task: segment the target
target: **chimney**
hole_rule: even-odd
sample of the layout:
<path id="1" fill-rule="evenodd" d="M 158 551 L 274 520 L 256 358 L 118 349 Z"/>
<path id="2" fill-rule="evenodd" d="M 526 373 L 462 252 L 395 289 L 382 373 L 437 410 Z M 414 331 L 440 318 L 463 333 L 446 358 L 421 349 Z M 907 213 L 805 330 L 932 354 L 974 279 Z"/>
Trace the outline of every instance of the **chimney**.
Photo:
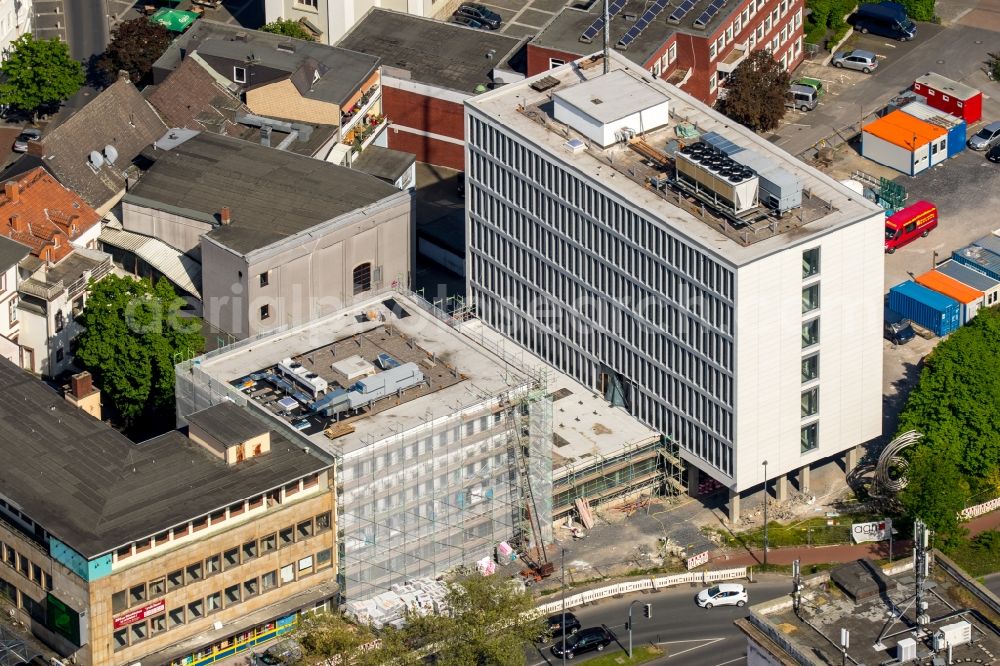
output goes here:
<path id="1" fill-rule="evenodd" d="M 27 224 L 21 216 L 17 214 L 15 214 L 10 217 L 10 225 L 14 231 L 22 233 L 28 233 Z"/>
<path id="2" fill-rule="evenodd" d="M 118 70 L 118 81 L 130 81 L 130 76 L 127 70 Z"/>
<path id="3" fill-rule="evenodd" d="M 225 226 L 231 224 L 231 211 L 230 207 L 226 206 L 220 210 L 219 216 L 220 218 L 220 223 Z"/>
<path id="4" fill-rule="evenodd" d="M 17 180 L 11 180 L 4 183 L 5 194 L 8 200 L 12 203 L 18 203 L 20 200 L 20 192 Z"/>
<path id="5" fill-rule="evenodd" d="M 85 397 L 91 393 L 93 389 L 93 380 L 91 374 L 87 370 L 71 376 L 71 389 L 73 396 L 79 399 Z"/>

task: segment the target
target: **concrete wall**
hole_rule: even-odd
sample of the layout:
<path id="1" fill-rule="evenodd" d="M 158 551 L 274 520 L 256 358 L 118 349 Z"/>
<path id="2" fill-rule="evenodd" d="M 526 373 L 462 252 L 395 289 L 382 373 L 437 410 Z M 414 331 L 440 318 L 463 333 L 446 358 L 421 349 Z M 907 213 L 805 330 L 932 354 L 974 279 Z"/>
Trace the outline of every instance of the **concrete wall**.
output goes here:
<path id="1" fill-rule="evenodd" d="M 194 258 L 200 260 L 200 237 L 212 229 L 212 225 L 206 222 L 127 202 L 122 202 L 122 220 L 125 230 L 156 238 L 188 254 Z"/>
<path id="2" fill-rule="evenodd" d="M 221 330 L 240 337 L 245 337 L 249 329 L 247 296 L 249 276 L 246 259 L 210 240 L 206 240 L 202 245 L 202 294 L 203 302 L 202 315 L 205 321 Z"/>
<path id="3" fill-rule="evenodd" d="M 737 282 L 736 403 L 736 490 L 741 491 L 764 482 L 761 462 L 767 459 L 770 478 L 795 470 L 806 464 L 841 452 L 881 434 L 883 248 L 880 214 L 801 246 L 792 247 L 739 269 Z M 816 417 L 801 417 L 801 391 L 814 386 L 819 387 L 819 409 Z M 802 250 L 820 247 L 820 273 L 803 280 Z M 802 288 L 815 282 L 820 285 L 820 307 L 808 313 L 802 313 Z M 819 353 L 819 380 L 802 384 L 801 359 L 813 353 Z M 818 447 L 806 453 L 801 452 L 801 427 L 818 419 Z M 819 317 L 819 344 L 802 349 L 801 323 Z"/>

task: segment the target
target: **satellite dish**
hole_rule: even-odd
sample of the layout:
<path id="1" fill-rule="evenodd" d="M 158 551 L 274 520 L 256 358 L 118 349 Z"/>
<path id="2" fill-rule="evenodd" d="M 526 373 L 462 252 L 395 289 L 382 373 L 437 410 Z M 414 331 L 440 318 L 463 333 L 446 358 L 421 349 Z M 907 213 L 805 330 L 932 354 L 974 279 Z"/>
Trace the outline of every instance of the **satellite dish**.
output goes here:
<path id="1" fill-rule="evenodd" d="M 105 161 L 101 153 L 95 150 L 90 152 L 89 157 L 89 161 L 91 165 L 95 168 L 99 168 L 103 166 Z"/>
<path id="2" fill-rule="evenodd" d="M 108 162 L 113 164 L 118 158 L 118 151 L 114 146 L 109 144 L 104 147 L 103 153 Z"/>

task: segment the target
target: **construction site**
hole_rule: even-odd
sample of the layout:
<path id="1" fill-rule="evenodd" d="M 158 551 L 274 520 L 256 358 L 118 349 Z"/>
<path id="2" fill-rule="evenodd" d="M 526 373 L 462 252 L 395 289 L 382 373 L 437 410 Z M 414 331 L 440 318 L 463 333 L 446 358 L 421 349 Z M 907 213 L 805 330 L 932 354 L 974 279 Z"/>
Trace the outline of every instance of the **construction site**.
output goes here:
<path id="1" fill-rule="evenodd" d="M 553 478 L 560 478 L 560 502 L 593 493 L 595 502 L 630 492 L 660 493 L 665 485 L 661 438 L 570 379 L 524 357 L 507 341 L 487 339 L 478 322 L 447 316 L 416 297 L 393 292 L 299 327 L 244 340 L 177 366 L 177 419 L 182 426 L 189 414 L 226 400 L 250 405 L 286 436 L 337 457 L 338 582 L 344 599 L 363 602 L 412 580 L 477 569 L 486 575 L 501 567 L 512 575 L 524 570 L 539 579 L 553 570 L 548 560 L 553 540 Z M 568 477 L 553 470 L 554 451 L 564 447 L 570 442 L 577 466 Z M 556 424 L 552 405 L 571 404 L 570 396 L 580 396 L 568 418 L 562 410 Z M 604 462 L 637 452 L 636 462 L 618 460 L 614 469 Z M 560 469 L 568 458 L 556 457 Z"/>

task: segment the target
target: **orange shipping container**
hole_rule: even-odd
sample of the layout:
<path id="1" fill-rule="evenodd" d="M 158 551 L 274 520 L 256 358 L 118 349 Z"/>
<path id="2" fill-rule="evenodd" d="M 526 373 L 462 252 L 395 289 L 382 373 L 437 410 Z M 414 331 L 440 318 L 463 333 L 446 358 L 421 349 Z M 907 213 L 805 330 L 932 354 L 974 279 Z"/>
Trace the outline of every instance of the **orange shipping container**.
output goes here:
<path id="1" fill-rule="evenodd" d="M 864 126 L 864 131 L 895 145 L 912 151 L 933 141 L 947 135 L 947 131 L 942 127 L 923 121 L 901 111 L 897 110 Z"/>
<path id="2" fill-rule="evenodd" d="M 974 317 L 983 302 L 984 292 L 975 289 L 936 270 L 931 270 L 915 278 L 916 283 L 952 298 L 962 304 L 963 308 L 962 322 L 965 323 Z"/>

